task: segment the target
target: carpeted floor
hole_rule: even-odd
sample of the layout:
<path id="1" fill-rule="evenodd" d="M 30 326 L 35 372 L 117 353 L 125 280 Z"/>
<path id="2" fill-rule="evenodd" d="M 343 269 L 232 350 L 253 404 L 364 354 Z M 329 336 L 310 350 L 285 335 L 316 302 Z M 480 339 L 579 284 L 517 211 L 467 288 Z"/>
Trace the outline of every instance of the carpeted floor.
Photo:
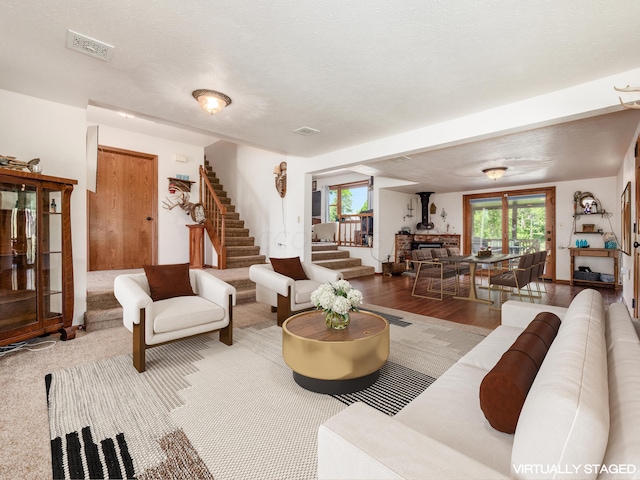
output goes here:
<path id="1" fill-rule="evenodd" d="M 57 342 L 52 348 L 38 352 L 23 351 L 0 357 L 0 386 L 6 403 L 0 414 L 0 478 L 51 478 L 51 448 L 44 380 L 46 373 L 53 373 L 50 392 L 52 401 L 51 432 L 61 442 L 53 441 L 54 451 L 63 451 L 75 445 L 76 431 L 78 444 L 86 443 L 99 460 L 93 468 L 109 472 L 102 452 L 114 452 L 122 473 L 134 468 L 140 478 L 168 478 L 177 478 L 176 469 L 190 471 L 188 478 L 284 478 L 312 478 L 315 474 L 315 438 L 318 425 L 341 409 L 352 400 L 315 394 L 302 389 L 293 382 L 290 371 L 283 362 L 279 350 L 280 333 L 269 307 L 253 303 L 235 307 L 235 345 L 229 348 L 217 341 L 217 333 L 149 350 L 148 371 L 139 376 L 130 364 L 131 336 L 125 329 L 118 328 L 81 335 L 71 342 Z M 408 327 L 392 326 L 392 355 L 388 367 L 406 369 L 435 379 L 488 331 L 370 305 L 371 310 L 394 314 L 413 324 Z M 421 365 L 416 354 L 420 351 L 433 360 Z M 180 356 L 170 355 L 171 349 L 178 349 Z M 171 358 L 184 358 L 181 362 L 168 361 Z M 61 465 L 70 463 L 62 455 Z M 422 327 L 423 335 L 412 332 Z M 388 375 L 398 375 L 398 370 L 390 371 Z"/>

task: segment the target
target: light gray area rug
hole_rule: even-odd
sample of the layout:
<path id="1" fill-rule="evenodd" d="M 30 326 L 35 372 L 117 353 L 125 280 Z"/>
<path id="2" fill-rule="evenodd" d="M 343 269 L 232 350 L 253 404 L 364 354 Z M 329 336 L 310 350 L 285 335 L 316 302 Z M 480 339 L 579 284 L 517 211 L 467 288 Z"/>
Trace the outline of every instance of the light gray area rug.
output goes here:
<path id="1" fill-rule="evenodd" d="M 334 396 L 318 394 L 303 389 L 294 382 L 291 371 L 281 358 L 281 329 L 275 326 L 234 330 L 234 345 L 229 347 L 219 342 L 216 334 L 188 339 L 147 351 L 147 371 L 139 375 L 132 366 L 129 354 L 56 372 L 47 376 L 47 385 L 54 478 L 102 478 L 175 479 L 212 478 L 217 479 L 316 479 L 317 449 L 317 432 L 319 425 L 354 401 L 363 401 L 391 415 L 420 393 L 462 356 L 480 341 L 487 332 L 463 327 L 448 322 L 372 306 L 371 310 L 404 317 L 401 322 L 391 322 L 391 355 L 375 385 L 354 395 Z"/>

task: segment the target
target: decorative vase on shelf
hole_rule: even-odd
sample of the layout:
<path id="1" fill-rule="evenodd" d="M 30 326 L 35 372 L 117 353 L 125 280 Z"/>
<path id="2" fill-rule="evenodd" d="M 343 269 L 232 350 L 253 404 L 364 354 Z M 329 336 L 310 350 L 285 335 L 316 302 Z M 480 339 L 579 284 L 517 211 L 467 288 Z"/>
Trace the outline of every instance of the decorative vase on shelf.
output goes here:
<path id="1" fill-rule="evenodd" d="M 350 321 L 349 313 L 342 315 L 332 312 L 328 312 L 326 315 L 325 322 L 328 327 L 336 330 L 340 330 L 345 329 L 349 325 Z"/>

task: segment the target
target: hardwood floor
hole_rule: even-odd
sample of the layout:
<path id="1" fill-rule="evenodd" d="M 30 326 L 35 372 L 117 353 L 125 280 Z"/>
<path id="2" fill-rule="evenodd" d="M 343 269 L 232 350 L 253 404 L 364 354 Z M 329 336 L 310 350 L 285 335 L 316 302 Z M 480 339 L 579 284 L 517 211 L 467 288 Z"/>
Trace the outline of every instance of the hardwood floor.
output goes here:
<path id="1" fill-rule="evenodd" d="M 495 329 L 500 323 L 500 310 L 490 310 L 487 304 L 454 299 L 449 295 L 445 295 L 442 301 L 411 296 L 414 278 L 406 276 L 389 276 L 377 274 L 375 275 L 350 279 L 351 285 L 363 293 L 365 303 L 373 304 L 460 323 Z M 575 295 L 586 287 L 571 286 L 546 282 L 547 293 L 540 298 L 533 299 L 535 303 L 567 307 Z M 610 288 L 598 289 L 603 296 L 605 305 L 621 301 L 621 290 L 614 290 Z M 487 298 L 488 290 L 479 288 L 478 295 L 482 298 Z M 464 286 L 469 281 L 467 277 L 462 280 L 463 286 L 462 296 L 468 292 Z M 497 293 L 492 293 L 492 299 L 497 300 Z M 514 296 L 515 301 L 518 297 Z"/>

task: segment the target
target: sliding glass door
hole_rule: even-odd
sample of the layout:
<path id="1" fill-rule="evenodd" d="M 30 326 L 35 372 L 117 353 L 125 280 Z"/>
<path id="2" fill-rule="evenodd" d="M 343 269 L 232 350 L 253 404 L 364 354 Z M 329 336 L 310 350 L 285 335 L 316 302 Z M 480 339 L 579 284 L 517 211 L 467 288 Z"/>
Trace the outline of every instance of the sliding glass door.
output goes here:
<path id="1" fill-rule="evenodd" d="M 463 245 L 464 251 L 474 253 L 483 248 L 490 247 L 494 252 L 509 253 L 529 253 L 544 250 L 549 251 L 545 278 L 555 279 L 555 262 L 554 258 L 555 244 L 554 226 L 555 222 L 555 187 L 548 188 L 468 195 L 463 196 L 464 217 L 465 221 Z"/>

